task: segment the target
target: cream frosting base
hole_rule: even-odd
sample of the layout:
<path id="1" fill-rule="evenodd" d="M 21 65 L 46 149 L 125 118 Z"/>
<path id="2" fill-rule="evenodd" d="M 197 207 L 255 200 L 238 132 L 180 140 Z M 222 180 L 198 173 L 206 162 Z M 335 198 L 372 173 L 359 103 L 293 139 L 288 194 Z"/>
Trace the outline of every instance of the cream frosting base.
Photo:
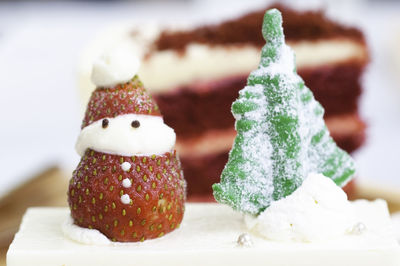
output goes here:
<path id="1" fill-rule="evenodd" d="M 141 265 L 145 266 L 156 265 L 170 265 L 217 266 L 226 265 L 237 266 L 250 265 L 259 266 L 267 264 L 285 266 L 336 266 L 340 265 L 365 266 L 398 266 L 400 262 L 400 247 L 392 235 L 391 224 L 386 204 L 383 200 L 369 202 L 361 200 L 353 203 L 356 217 L 364 221 L 368 229 L 365 234 L 357 235 L 347 235 L 337 239 L 316 243 L 285 243 L 267 240 L 251 235 L 253 245 L 249 247 L 242 247 L 237 244 L 238 235 L 247 232 L 241 213 L 233 212 L 229 207 L 214 203 L 204 204 L 186 203 L 185 216 L 180 228 L 158 239 L 143 242 L 118 245 L 87 245 L 78 243 L 65 237 L 62 231 L 61 224 L 69 217 L 69 210 L 65 208 L 30 208 L 24 216 L 20 229 L 11 245 L 7 255 L 7 266 L 34 265 L 40 265 L 44 266 L 57 265 L 81 266 L 92 265 Z"/>

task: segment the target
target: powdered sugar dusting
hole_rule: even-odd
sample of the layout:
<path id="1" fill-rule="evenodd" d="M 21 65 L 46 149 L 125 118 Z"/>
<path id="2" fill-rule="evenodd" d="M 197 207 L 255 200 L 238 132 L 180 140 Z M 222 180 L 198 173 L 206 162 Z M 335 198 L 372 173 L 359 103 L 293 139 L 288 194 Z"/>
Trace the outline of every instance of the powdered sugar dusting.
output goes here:
<path id="1" fill-rule="evenodd" d="M 273 189 L 272 177 L 270 170 L 272 163 L 270 160 L 259 160 L 260 155 L 263 154 L 267 158 L 271 157 L 272 147 L 270 144 L 269 137 L 264 131 L 264 130 L 267 125 L 267 121 L 254 126 L 249 131 L 243 132 L 242 157 L 241 159 L 244 160 L 244 164 L 241 165 L 243 173 L 247 173 L 247 179 L 237 179 L 237 186 L 239 187 L 248 188 L 241 191 L 242 194 L 238 203 L 240 206 L 244 206 L 252 212 L 257 211 L 252 204 L 247 204 L 246 194 L 254 195 L 258 191 L 263 190 L 265 195 L 258 200 L 260 204 L 268 204 L 268 194 L 272 193 Z M 255 85 L 253 86 L 246 86 L 244 89 L 240 91 L 240 95 L 252 95 L 251 99 L 239 98 L 237 103 L 239 103 L 243 100 L 249 101 L 260 107 L 252 111 L 247 112 L 242 115 L 234 114 L 235 118 L 239 120 L 257 121 L 264 120 L 267 114 L 267 109 L 263 107 L 266 101 L 266 97 L 263 91 L 265 86 L 259 85 Z M 249 177 L 252 185 L 248 187 Z M 233 149 L 235 151 L 236 140 Z"/>
<path id="2" fill-rule="evenodd" d="M 259 76 L 269 76 L 273 77 L 278 75 L 285 76 L 286 79 L 288 79 L 287 82 L 294 82 L 299 81 L 298 77 L 295 73 L 295 67 L 294 52 L 290 47 L 284 44 L 277 49 L 277 57 L 278 59 L 274 61 L 270 61 L 264 65 L 262 62 L 260 67 L 256 70 L 252 72 L 252 75 Z M 260 60 L 265 60 L 264 58 Z"/>

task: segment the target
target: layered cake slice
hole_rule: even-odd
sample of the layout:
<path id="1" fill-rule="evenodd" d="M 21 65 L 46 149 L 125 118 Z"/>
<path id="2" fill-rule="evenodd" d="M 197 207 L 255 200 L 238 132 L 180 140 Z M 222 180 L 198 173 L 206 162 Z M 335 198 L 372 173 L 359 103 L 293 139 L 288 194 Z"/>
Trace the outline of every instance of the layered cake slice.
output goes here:
<path id="1" fill-rule="evenodd" d="M 170 73 L 180 73 L 179 78 L 174 74 L 163 75 L 149 84 L 159 105 L 166 118 L 166 122 L 175 128 L 178 138 L 178 149 L 181 153 L 183 166 L 189 184 L 188 195 L 208 193 L 210 184 L 218 180 L 218 175 L 227 159 L 227 152 L 235 135 L 232 126 L 233 118 L 229 113 L 232 100 L 237 97 L 237 91 L 245 85 L 248 73 L 259 63 L 259 51 L 264 42 L 259 31 L 264 10 L 260 10 L 236 19 L 224 22 L 218 25 L 205 26 L 187 31 L 163 31 L 154 42 L 154 47 L 148 54 L 142 72 L 145 80 L 159 71 L 153 66 L 163 64 L 173 66 Z M 364 124 L 360 119 L 358 113 L 358 99 L 361 93 L 360 77 L 368 60 L 368 54 L 363 34 L 359 30 L 341 25 L 327 19 L 322 12 L 306 12 L 302 13 L 286 8 L 280 7 L 283 13 L 285 33 L 289 45 L 296 53 L 298 73 L 313 92 L 316 98 L 325 107 L 325 120 L 330 131 L 339 146 L 350 152 L 356 150 L 364 141 Z M 169 102 L 177 102 L 178 106 L 170 106 Z M 187 152 L 194 148 L 194 152 Z"/>
<path id="2" fill-rule="evenodd" d="M 259 30 L 265 8 L 222 23 L 183 30 L 162 29 L 157 27 L 133 29 L 122 38 L 114 38 L 128 44 L 134 50 L 143 55 L 143 62 L 139 71 L 141 77 L 153 95 L 163 113 L 166 123 L 174 128 L 177 134 L 177 149 L 180 153 L 183 167 L 188 184 L 188 196 L 211 196 L 211 183 L 217 182 L 228 155 L 234 137 L 233 118 L 230 112 L 231 104 L 238 94 L 238 90 L 246 84 L 246 79 L 251 70 L 256 67 L 260 59 L 259 52 L 264 42 Z M 360 78 L 368 61 L 368 54 L 364 36 L 358 29 L 341 25 L 326 18 L 321 11 L 300 12 L 280 5 L 284 19 L 285 34 L 289 45 L 296 52 L 298 72 L 325 109 L 325 120 L 333 137 L 342 148 L 351 153 L 363 144 L 365 126 L 358 114 L 358 101 L 361 91 Z M 88 81 L 88 67 L 83 67 L 81 74 L 81 89 L 86 95 L 94 89 Z M 90 59 L 86 59 L 86 65 L 91 65 Z"/>
<path id="3" fill-rule="evenodd" d="M 114 72 L 111 66 L 126 61 L 107 58 L 97 64 L 97 81 L 106 87 L 98 87 L 91 97 L 77 146 L 82 159 L 72 177 L 68 195 L 70 208 L 33 208 L 27 211 L 20 229 L 9 249 L 7 259 L 8 266 L 32 265 L 178 265 L 249 265 L 312 266 L 328 265 L 379 266 L 397 266 L 400 262 L 400 247 L 392 233 L 392 224 L 384 200 L 350 202 L 341 187 L 347 184 L 355 174 L 353 159 L 335 144 L 323 120 L 323 109 L 295 70 L 293 51 L 284 42 L 281 14 L 277 9 L 266 11 L 262 33 L 268 42 L 262 49 L 260 63 L 256 70 L 252 71 L 245 86 L 232 106 L 237 133 L 220 181 L 212 187 L 217 203 L 191 203 L 184 205 L 184 184 L 178 157 L 173 149 L 174 137 L 173 130 L 164 124 L 157 108 L 137 78 L 125 80 L 130 71 Z M 123 77 L 124 83 L 110 85 L 114 77 Z"/>

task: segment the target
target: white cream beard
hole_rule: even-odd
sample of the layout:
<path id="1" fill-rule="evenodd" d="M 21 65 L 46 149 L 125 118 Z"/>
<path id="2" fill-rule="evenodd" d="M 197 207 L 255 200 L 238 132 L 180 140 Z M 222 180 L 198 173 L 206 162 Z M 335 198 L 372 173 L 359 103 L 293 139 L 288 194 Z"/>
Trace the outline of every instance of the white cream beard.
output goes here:
<path id="1" fill-rule="evenodd" d="M 329 239 L 339 237 L 345 235 L 354 224 L 361 221 L 356 221 L 353 207 L 347 199 L 346 195 L 341 188 L 336 185 L 332 180 L 320 174 L 310 174 L 303 183 L 297 190 L 287 197 L 271 203 L 269 207 L 256 218 L 249 216 L 245 216 L 245 223 L 249 230 L 256 234 L 268 239 L 279 241 L 311 242 Z"/>
<path id="2" fill-rule="evenodd" d="M 109 122 L 106 128 L 102 128 L 102 119 L 97 121 L 82 129 L 76 144 L 76 149 L 79 155 L 83 156 L 87 148 L 89 148 L 99 152 L 122 155 L 122 156 L 145 155 L 162 154 L 171 151 L 175 143 L 176 137 L 174 130 L 166 125 L 163 121 L 162 117 L 149 115 L 128 114 L 118 116 L 114 118 L 107 118 Z M 139 121 L 140 125 L 138 128 L 132 128 L 131 123 L 135 120 Z"/>

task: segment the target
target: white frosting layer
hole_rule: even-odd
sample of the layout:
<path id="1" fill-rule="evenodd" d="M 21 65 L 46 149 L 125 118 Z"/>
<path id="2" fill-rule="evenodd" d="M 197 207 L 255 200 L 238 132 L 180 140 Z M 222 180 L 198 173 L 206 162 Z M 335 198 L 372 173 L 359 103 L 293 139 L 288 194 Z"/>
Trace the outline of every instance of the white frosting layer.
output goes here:
<path id="1" fill-rule="evenodd" d="M 301 41 L 293 43 L 288 43 L 290 47 L 294 50 L 296 57 L 296 63 L 298 68 L 303 67 L 314 67 L 349 60 L 363 61 L 367 59 L 367 52 L 365 47 L 360 43 L 356 42 L 352 40 L 340 39 L 331 39 L 333 40 L 317 41 Z"/>
<path id="2" fill-rule="evenodd" d="M 150 55 L 143 63 L 139 71 L 139 74 L 146 85 L 154 91 L 158 91 L 181 85 L 188 84 L 197 80 L 211 80 L 229 75 L 236 75 L 247 74 L 258 65 L 260 57 L 260 50 L 252 46 L 231 46 L 233 47 L 219 46 L 211 47 L 207 45 L 197 44 L 190 44 L 186 49 L 184 56 L 178 52 L 174 50 L 159 51 Z"/>
<path id="3" fill-rule="evenodd" d="M 340 237 L 346 234 L 356 222 L 363 222 L 355 219 L 354 208 L 348 200 L 346 195 L 341 188 L 336 185 L 332 180 L 320 174 L 310 174 L 303 183 L 297 190 L 287 197 L 271 203 L 269 207 L 256 218 L 248 216 L 245 219 L 247 227 L 254 233 L 268 239 L 280 241 L 293 241 L 308 242 L 317 241 Z"/>
<path id="4" fill-rule="evenodd" d="M 99 152 L 122 155 L 123 156 L 144 155 L 163 154 L 172 150 L 175 143 L 176 137 L 174 130 L 166 125 L 163 121 L 162 117 L 147 115 L 128 114 L 106 119 L 109 119 L 108 127 L 102 128 L 102 120 L 99 120 L 82 129 L 78 138 L 76 145 L 76 149 L 79 155 L 83 156 L 86 150 L 90 148 Z M 130 123 L 135 120 L 139 120 L 140 124 L 139 128 L 133 128 Z"/>
<path id="5" fill-rule="evenodd" d="M 119 45 L 108 51 L 94 61 L 92 70 L 91 79 L 94 84 L 98 87 L 111 87 L 128 81 L 134 77 L 137 73 L 139 69 L 140 63 L 139 59 L 127 43 Z"/>
<path id="6" fill-rule="evenodd" d="M 150 55 L 143 63 L 139 70 L 139 74 L 147 86 L 154 91 L 159 91 L 172 88 L 178 86 L 188 84 L 197 80 L 212 80 L 237 75 L 248 75 L 252 70 L 257 68 L 260 60 L 260 49 L 251 45 L 212 46 L 201 44 L 191 44 L 187 46 L 184 56 L 178 52 L 173 50 L 159 51 Z M 362 60 L 365 55 L 365 51 L 363 47 L 353 41 L 347 40 L 330 40 L 328 41 L 303 41 L 289 44 L 296 54 L 296 61 L 297 67 L 310 67 L 339 62 L 351 59 Z"/>

